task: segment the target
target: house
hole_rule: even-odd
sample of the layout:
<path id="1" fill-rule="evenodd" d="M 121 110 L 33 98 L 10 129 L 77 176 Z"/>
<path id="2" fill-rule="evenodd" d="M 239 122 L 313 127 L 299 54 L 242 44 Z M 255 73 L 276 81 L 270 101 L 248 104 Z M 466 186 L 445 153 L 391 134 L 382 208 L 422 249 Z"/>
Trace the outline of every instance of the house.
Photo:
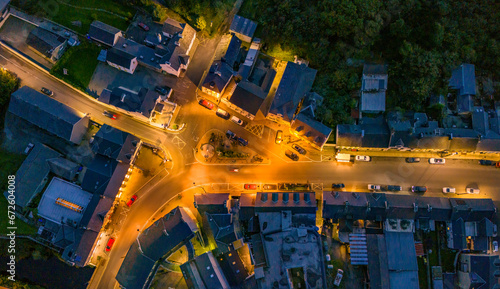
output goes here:
<path id="1" fill-rule="evenodd" d="M 289 211 L 293 214 L 311 214 L 315 215 L 317 208 L 315 194 L 314 192 L 295 192 L 291 193 L 285 192 L 259 192 L 256 194 L 241 194 L 239 205 L 240 209 L 240 220 L 249 220 L 258 213 L 263 212 L 276 212 Z"/>
<path id="2" fill-rule="evenodd" d="M 57 176 L 63 179 L 70 181 L 74 180 L 74 179 L 79 172 L 80 168 L 82 168 L 78 164 L 71 161 L 65 158 L 61 157 L 55 157 L 57 158 L 52 158 L 47 160 L 51 172 L 55 174 Z"/>
<path id="3" fill-rule="evenodd" d="M 151 282 L 158 268 L 160 259 L 167 257 L 195 237 L 199 238 L 198 228 L 194 217 L 188 209 L 181 207 L 176 207 L 164 216 L 160 218 L 142 232 L 134 242 L 127 253 L 123 262 L 115 278 L 121 286 L 132 289 L 137 288 L 149 288 Z"/>
<path id="4" fill-rule="evenodd" d="M 110 158 L 96 153 L 96 155 L 92 161 L 84 170 L 84 174 L 82 182 L 82 188 L 87 191 L 96 194 L 103 195 L 114 200 L 120 189 L 129 169 L 129 163 L 120 163 L 116 160 Z"/>
<path id="5" fill-rule="evenodd" d="M 61 57 L 65 50 L 67 46 L 67 39 L 42 28 L 36 26 L 29 34 L 26 40 L 28 47 L 52 62 L 57 61 Z"/>
<path id="6" fill-rule="evenodd" d="M 95 20 L 91 23 L 88 35 L 90 38 L 106 45 L 112 47 L 117 43 L 119 37 L 123 37 L 122 31 L 114 27 L 104 23 L 100 21 Z"/>
<path id="7" fill-rule="evenodd" d="M 228 214 L 230 205 L 229 200 L 230 193 L 212 193 L 210 194 L 194 194 L 194 206 L 199 212 L 203 216 L 205 212 L 212 214 Z"/>
<path id="8" fill-rule="evenodd" d="M 208 252 L 197 257 L 196 258 L 181 265 L 181 271 L 186 281 L 188 288 L 193 289 L 213 288 L 216 289 L 229 289 L 231 288 L 217 260 L 213 255 L 211 251 Z"/>
<path id="9" fill-rule="evenodd" d="M 0 20 L 2 20 L 6 17 L 9 12 L 9 6 L 10 0 L 0 0 Z"/>
<path id="10" fill-rule="evenodd" d="M 316 148 L 320 150 L 326 143 L 332 132 L 332 129 L 308 116 L 307 113 L 301 112 L 293 119 L 291 123 L 290 132 L 296 136 L 304 140 L 311 145 Z"/>
<path id="11" fill-rule="evenodd" d="M 226 214 L 216 214 L 204 213 L 203 220 L 204 224 L 209 225 L 205 227 L 211 228 L 207 232 L 208 237 L 212 243 L 217 245 L 218 252 L 225 253 L 239 248 L 239 241 L 240 239 L 237 235 L 234 225 L 232 215 L 228 213 Z"/>
<path id="12" fill-rule="evenodd" d="M 249 274 L 242 261 L 240 255 L 239 251 L 232 250 L 218 256 L 218 261 L 223 272 L 231 288 L 234 288 L 240 286 L 240 288 L 256 288 L 256 286 L 248 286 L 250 285 L 248 281 Z"/>
<path id="13" fill-rule="evenodd" d="M 245 42 L 251 43 L 253 36 L 257 26 L 257 23 L 248 19 L 242 17 L 238 15 L 235 15 L 231 23 L 229 30 L 230 33 L 234 33 L 238 38 Z"/>
<path id="14" fill-rule="evenodd" d="M 487 289 L 485 288 L 499 289 L 498 277 L 500 274 L 500 261 L 498 255 L 470 254 L 462 253 L 464 254 L 460 254 L 458 265 L 458 287 L 455 288 L 466 289 L 474 288 L 477 289 Z"/>
<path id="15" fill-rule="evenodd" d="M 348 148 L 366 147 L 371 148 L 382 148 L 384 149 L 388 147 L 390 138 L 390 133 L 387 124 L 383 118 L 380 116 L 376 118 L 371 118 L 365 117 L 361 119 L 358 125 L 351 125 L 345 124 L 341 125 L 337 125 L 336 143 L 337 147 Z"/>
<path id="16" fill-rule="evenodd" d="M 48 161 L 61 155 L 59 153 L 42 144 L 36 144 L 26 158 L 16 173 L 16 189 L 14 194 L 16 198 L 16 210 L 22 213 L 36 196 L 38 194 L 42 191 L 47 181 L 50 168 Z M 3 194 L 7 197 L 7 193 Z"/>
<path id="17" fill-rule="evenodd" d="M 8 111 L 13 114 L 55 135 L 73 143 L 79 144 L 87 130 L 89 121 L 89 116 L 79 112 L 59 102 L 54 99 L 27 86 L 24 86 L 12 93 Z"/>
<path id="18" fill-rule="evenodd" d="M 111 90 L 107 89 L 104 89 L 98 99 L 98 101 L 115 106 L 136 116 L 147 119 L 149 121 L 155 114 L 154 110 L 156 105 L 161 99 L 160 95 L 156 92 L 142 87 L 139 92 L 134 91 L 120 86 L 121 87 L 116 87 Z"/>
<path id="19" fill-rule="evenodd" d="M 240 67 L 238 74 L 240 76 L 244 79 L 247 79 L 251 74 L 258 58 L 260 47 L 260 39 L 256 38 L 251 44 L 244 62 Z"/>
<path id="20" fill-rule="evenodd" d="M 111 66 L 118 69 L 126 72 L 130 74 L 133 74 L 138 64 L 137 57 L 128 53 L 124 51 L 119 50 L 115 48 L 112 48 L 107 51 L 106 58 L 106 62 Z"/>
<path id="21" fill-rule="evenodd" d="M 473 97 L 476 93 L 475 68 L 473 64 L 468 64 L 464 63 L 452 71 L 452 75 L 449 81 L 449 87 L 452 89 L 457 90 L 457 112 L 462 114 L 471 112 L 474 104 Z"/>
<path id="22" fill-rule="evenodd" d="M 365 64 L 363 70 L 361 93 L 361 112 L 376 113 L 385 111 L 385 105 L 387 85 L 388 76 L 387 73 L 387 65 L 381 65 Z"/>
<path id="23" fill-rule="evenodd" d="M 99 154 L 103 155 L 116 160 L 122 163 L 130 163 L 136 153 L 140 139 L 130 134 L 124 132 L 120 130 L 104 124 L 94 136 L 91 146 L 93 152 Z"/>
<path id="24" fill-rule="evenodd" d="M 280 81 L 274 94 L 274 98 L 267 116 L 267 118 L 273 121 L 289 125 L 291 121 L 300 110 L 300 105 L 307 93 L 311 90 L 317 71 L 304 65 L 291 62 L 288 62 L 280 79 L 275 78 L 275 81 Z"/>
<path id="25" fill-rule="evenodd" d="M 236 84 L 232 92 L 227 100 L 223 99 L 223 102 L 229 106 L 230 108 L 251 120 L 252 120 L 256 117 L 258 112 L 262 111 L 261 108 L 267 96 L 267 92 L 260 87 L 253 83 L 246 80 L 243 80 Z"/>

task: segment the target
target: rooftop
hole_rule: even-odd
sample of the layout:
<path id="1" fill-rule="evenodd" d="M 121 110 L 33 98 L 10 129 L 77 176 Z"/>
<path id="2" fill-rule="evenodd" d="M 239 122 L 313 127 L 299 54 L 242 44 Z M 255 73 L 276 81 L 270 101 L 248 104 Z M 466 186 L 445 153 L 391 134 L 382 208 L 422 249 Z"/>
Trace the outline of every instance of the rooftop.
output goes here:
<path id="1" fill-rule="evenodd" d="M 137 148 L 140 139 L 130 134 L 124 132 L 118 129 L 112 127 L 104 123 L 99 130 L 95 135 L 92 144 L 92 150 L 96 153 L 101 154 L 125 163 L 129 163 Z"/>
<path id="2" fill-rule="evenodd" d="M 250 38 L 252 38 L 257 26 L 257 23 L 248 19 L 242 17 L 238 15 L 235 15 L 232 22 L 231 23 L 230 27 L 230 31 L 241 34 Z"/>

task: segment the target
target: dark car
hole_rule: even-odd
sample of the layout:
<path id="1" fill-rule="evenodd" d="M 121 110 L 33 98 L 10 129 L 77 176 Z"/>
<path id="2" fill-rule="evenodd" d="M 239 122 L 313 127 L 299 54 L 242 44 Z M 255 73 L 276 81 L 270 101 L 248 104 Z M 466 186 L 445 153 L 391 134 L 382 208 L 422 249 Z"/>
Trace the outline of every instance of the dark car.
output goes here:
<path id="1" fill-rule="evenodd" d="M 229 119 L 230 115 L 228 112 L 219 108 L 218 108 L 216 112 L 216 115 L 226 120 Z"/>
<path id="2" fill-rule="evenodd" d="M 236 139 L 236 135 L 232 132 L 233 131 L 227 130 L 226 135 L 227 138 L 230 139 Z"/>
<path id="3" fill-rule="evenodd" d="M 332 184 L 332 188 L 337 189 L 345 188 L 345 185 L 342 183 L 338 183 L 336 184 Z"/>
<path id="4" fill-rule="evenodd" d="M 242 146 L 246 146 L 248 145 L 248 141 L 240 137 L 237 137 L 238 144 Z"/>
<path id="5" fill-rule="evenodd" d="M 412 186 L 411 188 L 412 192 L 421 193 L 423 193 L 427 191 L 427 187 L 425 186 Z"/>
<path id="6" fill-rule="evenodd" d="M 487 160 L 481 160 L 479 161 L 480 165 L 491 166 L 495 166 L 496 164 L 496 162 L 495 161 Z"/>
<path id="7" fill-rule="evenodd" d="M 393 185 L 388 185 L 387 188 L 388 191 L 401 191 L 402 189 L 402 187 L 401 186 Z"/>
<path id="8" fill-rule="evenodd" d="M 137 195 L 133 195 L 131 198 L 126 204 L 128 207 L 131 207 L 133 203 L 137 200 L 138 196 Z"/>
<path id="9" fill-rule="evenodd" d="M 298 145 L 294 144 L 293 146 L 292 144 L 292 148 L 301 154 L 304 155 L 306 154 L 306 150 L 301 147 Z"/>
<path id="10" fill-rule="evenodd" d="M 138 23 L 138 26 L 145 31 L 149 31 L 150 29 L 147 25 L 141 22 L 142 23 Z"/>
<path id="11" fill-rule="evenodd" d="M 298 155 L 297 155 L 291 151 L 290 150 L 286 150 L 288 151 L 285 151 L 285 154 L 286 156 L 294 161 L 298 161 L 299 159 Z"/>
<path id="12" fill-rule="evenodd" d="M 105 111 L 104 110 L 103 115 L 112 119 L 115 120 L 117 119 L 117 115 L 109 111 Z"/>
<path id="13" fill-rule="evenodd" d="M 156 86 L 155 89 L 155 91 L 162 95 L 166 95 L 170 93 L 171 88 L 162 86 Z"/>
<path id="14" fill-rule="evenodd" d="M 42 87 L 41 90 L 41 92 L 49 96 L 53 96 L 53 92 L 50 90 L 44 87 Z"/>
<path id="15" fill-rule="evenodd" d="M 115 241 L 115 240 L 112 236 L 111 239 L 110 237 L 106 246 L 106 249 L 104 249 L 108 252 L 110 251 Z"/>
<path id="16" fill-rule="evenodd" d="M 203 99 L 199 101 L 199 104 L 210 110 L 214 110 L 212 109 L 216 106 L 214 104 L 204 99 Z"/>
<path id="17" fill-rule="evenodd" d="M 413 158 L 406 158 L 406 162 L 409 163 L 413 163 L 420 162 L 420 158 L 415 158 L 411 157 Z"/>

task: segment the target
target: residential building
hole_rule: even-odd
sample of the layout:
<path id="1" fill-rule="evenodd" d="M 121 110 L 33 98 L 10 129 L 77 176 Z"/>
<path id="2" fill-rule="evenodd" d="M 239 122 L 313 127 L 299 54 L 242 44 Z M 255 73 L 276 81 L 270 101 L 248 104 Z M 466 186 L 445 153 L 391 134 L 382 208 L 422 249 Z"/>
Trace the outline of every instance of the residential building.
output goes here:
<path id="1" fill-rule="evenodd" d="M 457 276 L 458 275 L 458 288 L 463 289 L 471 289 L 469 288 L 481 289 L 485 288 L 499 289 L 500 287 L 498 280 L 498 276 L 500 276 L 500 260 L 498 255 L 472 254 L 462 253 L 459 257 Z"/>
<path id="2" fill-rule="evenodd" d="M 138 64 L 137 57 L 128 53 L 124 51 L 119 50 L 115 48 L 112 48 L 107 51 L 106 58 L 106 62 L 111 66 L 118 69 L 126 72 L 130 74 L 133 74 Z"/>
<path id="3" fill-rule="evenodd" d="M 466 114 L 471 112 L 474 105 L 473 97 L 475 96 L 476 92 L 475 69 L 474 64 L 468 64 L 464 63 L 454 70 L 453 69 L 452 75 L 449 81 L 449 87 L 452 89 L 457 90 L 457 112 L 462 114 Z"/>
<path id="4" fill-rule="evenodd" d="M 26 40 L 26 44 L 30 48 L 50 61 L 53 62 L 57 61 L 63 54 L 67 46 L 67 39 L 42 28 L 36 26 L 29 34 Z"/>
<path id="5" fill-rule="evenodd" d="M 230 193 L 211 193 L 209 194 L 194 194 L 194 206 L 199 212 L 203 216 L 206 212 L 212 214 L 227 214 L 229 211 L 229 201 Z"/>
<path id="6" fill-rule="evenodd" d="M 296 117 L 291 123 L 290 132 L 296 136 L 304 140 L 311 145 L 316 148 L 320 150 L 326 143 L 332 132 L 332 129 L 321 123 L 311 118 L 308 114 L 304 112 L 300 112 Z"/>
<path id="7" fill-rule="evenodd" d="M 221 253 L 225 253 L 240 248 L 242 244 L 241 237 L 236 233 L 232 214 L 214 214 L 206 213 L 202 216 L 205 227 L 210 229 L 205 231 L 211 243 L 217 245 L 217 251 Z"/>
<path id="8" fill-rule="evenodd" d="M 9 12 L 9 6 L 10 0 L 1 0 L 0 3 L 0 20 L 2 20 L 6 17 Z"/>
<path id="9" fill-rule="evenodd" d="M 181 270 L 188 286 L 188 288 L 193 289 L 212 288 L 229 289 L 231 288 L 217 260 L 210 251 L 209 251 L 182 265 L 181 266 Z"/>
<path id="10" fill-rule="evenodd" d="M 78 174 L 82 167 L 78 164 L 67 159 L 62 157 L 55 157 L 57 158 L 48 159 L 47 161 L 50 168 L 50 171 L 60 178 L 70 181 L 73 181 Z"/>
<path id="11" fill-rule="evenodd" d="M 382 116 L 371 118 L 366 117 L 361 119 L 360 120 L 358 125 L 353 125 L 347 124 L 337 125 L 336 143 L 337 147 L 348 149 L 349 148 L 357 148 L 361 147 L 366 148 L 372 148 L 387 149 L 388 147 L 390 136 L 390 132 L 386 122 L 385 121 Z"/>
<path id="12" fill-rule="evenodd" d="M 388 77 L 387 72 L 387 65 L 381 65 L 365 64 L 363 70 L 361 93 L 361 112 L 376 113 L 385 111 L 385 107 L 387 84 Z"/>
<path id="13" fill-rule="evenodd" d="M 222 102 L 232 109 L 250 120 L 254 120 L 260 110 L 262 112 L 262 107 L 265 100 L 267 96 L 267 92 L 260 87 L 253 83 L 246 80 L 244 80 L 234 85 L 234 88 L 228 99 L 224 98 L 223 97 Z"/>
<path id="14" fill-rule="evenodd" d="M 157 220 L 140 234 L 130 248 L 115 278 L 121 286 L 131 289 L 149 288 L 162 259 L 169 256 L 195 237 L 200 238 L 198 228 L 194 217 L 188 209 L 181 207 L 177 207 Z"/>
<path id="15" fill-rule="evenodd" d="M 244 79 L 247 79 L 251 74 L 258 58 L 260 47 L 260 39 L 255 38 L 251 44 L 244 62 L 240 67 L 238 74 L 240 76 Z"/>
<path id="16" fill-rule="evenodd" d="M 95 20 L 91 23 L 89 31 L 88 37 L 92 39 L 108 46 L 113 47 L 117 42 L 119 37 L 123 37 L 122 31 L 114 27 L 104 23 L 100 21 Z"/>
<path id="17" fill-rule="evenodd" d="M 315 216 L 317 208 L 316 200 L 314 192 L 295 192 L 291 193 L 285 192 L 259 192 L 256 194 L 241 194 L 239 205 L 240 209 L 240 220 L 249 220 L 254 217 L 257 213 L 290 211 L 293 214 L 311 214 Z"/>
<path id="18" fill-rule="evenodd" d="M 28 155 L 16 173 L 16 189 L 14 194 L 16 199 L 16 203 L 15 210 L 23 214 L 31 202 L 42 190 L 45 186 L 48 179 L 48 175 L 50 171 L 49 160 L 59 157 L 59 153 L 44 145 L 37 143 Z M 7 197 L 8 195 L 5 191 L 4 195 Z"/>
<path id="19" fill-rule="evenodd" d="M 140 139 L 128 133 L 126 133 L 120 130 L 107 125 L 108 124 L 103 124 L 99 130 L 94 136 L 91 146 L 93 152 L 99 154 L 103 155 L 122 163 L 131 163 L 131 161 L 135 155 L 140 143 Z"/>
<path id="20" fill-rule="evenodd" d="M 83 171 L 84 174 L 82 182 L 82 188 L 87 191 L 96 194 L 103 195 L 114 200 L 120 189 L 124 181 L 130 166 L 128 163 L 122 163 L 100 154 L 96 154 L 96 155 L 90 164 Z"/>
<path id="21" fill-rule="evenodd" d="M 161 96 L 155 91 L 144 88 L 141 88 L 139 92 L 134 91 L 120 86 L 121 87 L 116 87 L 111 90 L 105 88 L 97 100 L 101 102 L 112 105 L 129 113 L 140 118 L 144 118 L 149 121 L 155 114 L 155 108 L 160 105 Z"/>
<path id="22" fill-rule="evenodd" d="M 89 116 L 79 112 L 59 102 L 54 99 L 27 86 L 24 86 L 12 93 L 8 111 L 13 114 L 51 133 L 66 140 L 76 144 L 80 143 L 88 128 Z"/>
<path id="23" fill-rule="evenodd" d="M 229 30 L 230 33 L 234 33 L 238 38 L 245 42 L 251 43 L 253 36 L 257 26 L 257 23 L 248 19 L 245 18 L 238 15 L 235 15 L 231 23 Z"/>

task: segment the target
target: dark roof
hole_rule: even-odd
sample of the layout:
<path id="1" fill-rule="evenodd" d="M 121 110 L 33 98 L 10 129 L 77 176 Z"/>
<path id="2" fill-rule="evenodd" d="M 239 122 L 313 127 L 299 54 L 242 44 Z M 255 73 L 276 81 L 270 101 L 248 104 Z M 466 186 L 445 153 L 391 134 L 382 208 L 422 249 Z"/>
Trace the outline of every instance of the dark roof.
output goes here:
<path id="1" fill-rule="evenodd" d="M 52 158 L 47 160 L 51 172 L 58 176 L 67 180 L 73 180 L 79 167 L 79 165 L 78 164 L 71 161 L 62 157 L 55 157 L 57 158 Z"/>
<path id="2" fill-rule="evenodd" d="M 81 187 L 85 190 L 89 192 L 98 194 L 103 195 L 109 182 L 110 181 L 117 166 L 118 162 L 115 160 L 99 154 L 97 154 L 92 162 L 88 166 L 83 179 Z"/>
<path id="3" fill-rule="evenodd" d="M 219 43 L 216 48 L 214 56 L 214 61 L 222 61 L 228 64 L 228 66 L 232 69 L 239 55 L 240 50 L 242 41 L 237 37 L 233 34 L 227 34 L 223 35 Z"/>
<path id="4" fill-rule="evenodd" d="M 119 33 L 121 34 L 120 30 L 114 27 L 99 21 L 95 20 L 90 25 L 89 33 L 88 33 L 90 37 L 96 40 L 106 44 L 110 46 L 112 46 L 116 43 L 114 43 L 115 35 Z"/>
<path id="5" fill-rule="evenodd" d="M 234 241 L 238 240 L 234 227 L 231 214 L 213 214 L 205 213 L 205 216 L 208 222 L 211 232 L 211 234 L 221 252 L 226 252 L 230 250 Z"/>
<path id="6" fill-rule="evenodd" d="M 285 121 L 291 121 L 299 103 L 311 89 L 316 75 L 317 71 L 304 65 L 297 64 L 292 62 L 288 62 L 279 84 L 276 90 L 272 104 L 269 112 L 277 115 L 281 115 Z"/>
<path id="7" fill-rule="evenodd" d="M 26 41 L 27 45 L 31 46 L 36 50 L 51 59 L 53 50 L 66 42 L 65 38 L 39 27 L 37 27 L 31 31 L 28 36 Z"/>
<path id="8" fill-rule="evenodd" d="M 234 91 L 229 100 L 233 104 L 247 112 L 253 115 L 256 115 L 265 99 L 266 99 L 267 95 L 260 87 L 248 81 L 240 81 L 237 85 Z"/>
<path id="9" fill-rule="evenodd" d="M 498 279 L 495 275 L 498 268 L 495 264 L 498 260 L 498 255 L 471 254 L 470 256 L 470 262 L 469 266 L 470 274 L 471 281 L 477 285 L 473 288 L 481 289 L 492 288 L 499 288 L 494 286 L 497 285 L 498 287 Z M 481 280 L 482 282 L 477 282 Z"/>
<path id="10" fill-rule="evenodd" d="M 389 273 L 390 284 L 390 288 L 400 288 L 419 289 L 418 270 L 417 259 L 414 240 L 413 233 L 409 232 L 385 232 L 385 237 L 387 253 L 387 261 Z M 404 254 L 403 259 L 401 254 Z"/>
<path id="11" fill-rule="evenodd" d="M 471 111 L 473 106 L 474 102 L 472 95 L 466 94 L 468 95 L 458 95 L 457 98 L 457 109 L 458 113 L 466 113 Z"/>
<path id="12" fill-rule="evenodd" d="M 252 194 L 242 194 L 240 198 L 240 209 L 244 212 L 246 208 L 250 208 L 249 214 L 240 214 L 240 219 L 247 219 L 252 216 L 251 211 L 256 213 L 261 212 L 273 212 L 290 211 L 294 214 L 315 214 L 317 208 L 315 194 L 314 192 L 258 192 L 256 196 Z"/>
<path id="13" fill-rule="evenodd" d="M 120 285 L 126 288 L 136 289 L 140 289 L 144 288 L 146 284 L 152 280 L 148 280 L 149 275 L 154 269 L 156 260 L 152 260 L 146 256 L 142 255 L 138 243 L 134 242 L 128 251 L 116 276 L 116 280 L 118 281 Z"/>
<path id="14" fill-rule="evenodd" d="M 257 26 L 257 23 L 248 19 L 242 17 L 238 15 L 235 15 L 232 22 L 231 23 L 230 27 L 230 31 L 244 35 L 249 37 L 252 38 Z"/>
<path id="15" fill-rule="evenodd" d="M 230 80 L 233 75 L 233 71 L 231 67 L 227 63 L 219 61 L 215 61 L 210 68 L 209 72 L 205 78 L 202 86 L 207 88 L 220 94 L 225 87 L 226 87 Z"/>
<path id="16" fill-rule="evenodd" d="M 231 286 L 236 287 L 244 283 L 245 279 L 249 276 L 247 271 L 237 251 L 233 250 L 221 255 L 218 259 L 220 265 L 225 275 L 227 280 Z"/>
<path id="17" fill-rule="evenodd" d="M 464 63 L 454 70 L 453 69 L 452 75 L 449 81 L 449 85 L 451 88 L 459 90 L 460 95 L 476 95 L 475 73 L 475 69 L 473 64 L 466 64 Z"/>
<path id="18" fill-rule="evenodd" d="M 317 147 L 322 148 L 327 141 L 332 131 L 332 129 L 321 123 L 309 117 L 304 113 L 300 112 L 297 116 L 295 120 L 294 119 L 291 126 L 291 130 L 296 132 L 299 136 L 315 144 Z"/>
<path id="19" fill-rule="evenodd" d="M 56 100 L 29 87 L 24 86 L 12 93 L 9 108 L 9 112 L 30 122 L 35 125 L 69 141 L 72 135 L 74 125 L 83 118 L 83 114 L 57 101 Z"/>
<path id="20" fill-rule="evenodd" d="M 107 51 L 106 57 L 106 61 L 108 61 L 114 64 L 118 65 L 127 69 L 131 69 L 132 65 L 134 59 L 137 57 L 133 55 L 121 50 L 119 50 L 115 48 L 112 48 Z"/>
<path id="21" fill-rule="evenodd" d="M 230 194 L 228 193 L 213 193 L 209 194 L 195 194 L 194 197 L 195 206 L 202 216 L 205 212 L 213 214 L 221 214 L 228 213 L 228 206 L 229 206 L 228 202 Z"/>
<path id="22" fill-rule="evenodd" d="M 137 148 L 137 144 L 140 142 L 139 138 L 112 127 L 104 123 L 95 135 L 92 144 L 92 150 L 96 153 L 101 154 L 125 163 L 129 163 Z"/>
<path id="23" fill-rule="evenodd" d="M 363 147 L 386 148 L 389 146 L 390 138 L 390 132 L 388 126 L 383 117 L 372 118 L 364 117 L 358 125 L 337 125 L 337 136 L 336 141 L 338 146 L 353 147 Z"/>
<path id="24" fill-rule="evenodd" d="M 500 139 L 481 139 L 480 141 L 479 139 L 476 149 L 476 151 L 493 151 L 497 152 L 500 151 Z"/>
<path id="25" fill-rule="evenodd" d="M 178 33 L 182 33 L 186 25 L 186 23 L 181 23 L 173 19 L 169 18 L 168 19 L 167 18 L 163 24 L 162 31 L 162 32 L 167 33 L 171 35 L 175 35 Z"/>
<path id="26" fill-rule="evenodd" d="M 228 288 L 228 284 L 223 273 L 222 272 L 220 266 L 217 261 L 214 257 L 211 251 L 209 251 L 182 265 L 181 266 L 181 270 L 185 279 L 188 284 L 191 283 L 199 284 L 199 281 L 201 281 L 205 287 L 206 288 L 215 289 L 219 289 Z M 199 286 L 193 286 L 193 288 L 200 288 Z"/>
<path id="27" fill-rule="evenodd" d="M 452 207 L 452 215 L 451 219 L 455 220 L 461 218 L 465 221 L 479 221 L 485 218 L 492 219 L 496 212 L 496 207 L 491 199 L 464 199 L 450 198 L 450 203 Z"/>
<path id="28" fill-rule="evenodd" d="M 484 109 L 483 107 L 473 107 L 472 114 L 472 125 L 474 130 L 480 133 L 484 136 L 489 129 L 488 114 Z"/>
<path id="29" fill-rule="evenodd" d="M 375 289 L 383 289 L 390 288 L 389 281 L 389 275 L 387 259 L 387 250 L 384 235 L 376 234 L 366 234 L 367 243 L 368 267 L 368 271 L 370 282 L 370 288 Z"/>
<path id="30" fill-rule="evenodd" d="M 256 267 L 267 264 L 267 258 L 266 251 L 265 251 L 262 238 L 263 238 L 262 234 L 253 234 L 251 237 L 251 241 L 252 247 L 251 245 L 253 259 Z"/>
<path id="31" fill-rule="evenodd" d="M 387 74 L 388 69 L 388 65 L 369 64 L 365 64 L 363 67 L 363 75 L 383 75 Z"/>
<path id="32" fill-rule="evenodd" d="M 375 112 L 384 111 L 385 111 L 386 97 L 386 96 L 385 92 L 362 92 L 361 103 L 361 111 Z"/>
<path id="33" fill-rule="evenodd" d="M 450 247 L 453 249 L 458 249 L 462 250 L 467 248 L 467 243 L 465 231 L 465 224 L 463 219 L 459 218 L 460 219 L 454 220 L 451 223 L 452 236 L 451 240 L 447 239 L 452 242 Z"/>
<path id="34" fill-rule="evenodd" d="M 159 98 L 159 94 L 157 92 L 143 88 L 138 92 L 133 91 L 122 87 L 116 87 L 111 90 L 104 89 L 98 99 L 101 102 L 115 106 L 131 112 L 138 112 L 142 114 L 148 118 L 150 117 L 157 99 Z"/>
<path id="35" fill-rule="evenodd" d="M 7 7 L 10 2 L 10 0 L 0 0 L 0 11 L 2 11 Z"/>

